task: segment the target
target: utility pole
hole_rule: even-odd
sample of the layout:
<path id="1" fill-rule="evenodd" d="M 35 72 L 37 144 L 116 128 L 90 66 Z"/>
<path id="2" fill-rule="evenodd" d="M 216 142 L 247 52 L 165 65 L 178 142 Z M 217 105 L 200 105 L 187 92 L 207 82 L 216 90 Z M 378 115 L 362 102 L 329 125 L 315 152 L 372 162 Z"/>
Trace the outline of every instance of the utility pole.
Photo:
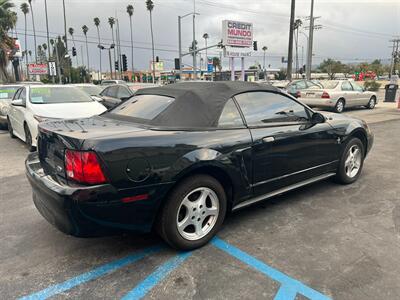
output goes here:
<path id="1" fill-rule="evenodd" d="M 196 13 L 195 0 L 193 0 L 194 7 L 193 10 L 193 41 L 192 43 L 194 52 L 193 55 L 193 80 L 196 80 L 197 78 L 197 68 L 196 63 L 197 65 L 197 59 L 196 54 L 197 56 L 196 47 L 197 49 L 196 45 L 195 30 L 195 19 Z"/>
<path id="2" fill-rule="evenodd" d="M 311 79 L 311 74 L 312 56 L 313 40 L 314 20 L 314 0 L 311 0 L 311 1 L 310 22 L 308 40 L 307 60 L 306 71 L 306 79 L 309 80 Z"/>
<path id="3" fill-rule="evenodd" d="M 63 0 L 63 10 L 64 22 L 64 26 L 65 42 L 67 51 L 68 51 L 67 34 L 66 16 L 65 4 L 65 0 Z"/>
<path id="4" fill-rule="evenodd" d="M 119 69 L 120 79 L 122 79 L 122 57 L 120 39 L 120 34 L 119 21 L 117 17 L 116 16 L 117 32 L 116 30 L 117 42 L 117 51 L 118 55 Z"/>
<path id="5" fill-rule="evenodd" d="M 390 72 L 389 76 L 391 77 L 396 71 L 396 67 L 397 61 L 400 55 L 399 51 L 399 47 L 400 39 L 394 39 L 389 41 L 393 43 L 392 50 L 391 61 Z"/>
<path id="6" fill-rule="evenodd" d="M 293 38 L 294 28 L 295 8 L 295 0 L 291 0 L 291 10 L 290 21 L 289 40 L 288 53 L 287 72 L 287 78 L 290 82 L 292 79 L 292 72 L 293 52 Z"/>
<path id="7" fill-rule="evenodd" d="M 181 21 L 182 17 L 180 16 L 178 16 L 178 38 L 179 56 L 179 68 L 178 72 L 179 76 L 179 79 L 182 80 L 182 48 L 181 31 Z"/>

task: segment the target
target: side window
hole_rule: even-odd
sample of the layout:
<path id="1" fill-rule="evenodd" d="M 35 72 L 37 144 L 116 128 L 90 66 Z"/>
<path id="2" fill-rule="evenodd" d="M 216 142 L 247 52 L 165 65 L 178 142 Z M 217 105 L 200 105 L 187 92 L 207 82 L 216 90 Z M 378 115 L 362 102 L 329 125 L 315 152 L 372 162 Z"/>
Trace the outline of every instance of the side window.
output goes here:
<path id="1" fill-rule="evenodd" d="M 128 89 L 128 88 L 121 86 L 120 86 L 118 90 L 118 98 L 126 98 L 131 96 L 131 94 Z"/>
<path id="2" fill-rule="evenodd" d="M 237 95 L 235 97 L 239 104 L 248 125 L 253 126 L 261 126 L 268 123 L 281 122 L 301 122 L 308 121 L 309 117 L 305 107 L 296 102 L 288 97 L 276 93 L 268 92 L 250 92 Z"/>
<path id="3" fill-rule="evenodd" d="M 345 81 L 343 82 L 341 87 L 342 91 L 352 91 L 353 89 L 351 84 L 349 83 L 351 82 Z"/>
<path id="4" fill-rule="evenodd" d="M 229 99 L 225 105 L 220 116 L 218 123 L 218 127 L 237 127 L 244 126 L 243 121 L 239 112 L 233 100 L 234 99 Z"/>
<path id="5" fill-rule="evenodd" d="M 364 90 L 362 89 L 364 88 L 359 85 L 355 83 L 351 83 L 355 91 L 359 92 L 363 92 Z"/>
<path id="6" fill-rule="evenodd" d="M 16 90 L 18 91 L 14 94 L 13 99 L 14 100 L 20 99 L 20 96 L 22 89 L 18 89 L 20 90 Z"/>
<path id="7" fill-rule="evenodd" d="M 108 96 L 108 92 L 109 88 L 105 88 L 100 94 L 102 96 Z"/>
<path id="8" fill-rule="evenodd" d="M 111 86 L 113 87 L 109 87 L 107 94 L 107 96 L 108 96 L 112 97 L 117 98 L 118 92 L 118 86 Z"/>
<path id="9" fill-rule="evenodd" d="M 307 87 L 306 82 L 304 81 L 298 81 L 296 84 L 296 88 L 299 89 L 306 89 Z"/>

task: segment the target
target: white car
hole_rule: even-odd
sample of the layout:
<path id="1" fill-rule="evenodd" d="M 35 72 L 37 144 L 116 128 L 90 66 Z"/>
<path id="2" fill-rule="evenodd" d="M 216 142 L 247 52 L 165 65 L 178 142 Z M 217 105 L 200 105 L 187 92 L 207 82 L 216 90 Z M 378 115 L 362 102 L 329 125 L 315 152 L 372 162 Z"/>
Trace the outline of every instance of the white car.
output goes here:
<path id="1" fill-rule="evenodd" d="M 343 112 L 345 108 L 363 106 L 369 109 L 373 109 L 378 102 L 376 93 L 370 91 L 366 91 L 364 88 L 353 81 L 347 80 L 334 80 L 330 81 L 321 81 L 320 84 L 323 87 L 316 86 L 310 87 L 306 89 L 300 90 L 297 99 L 311 107 L 325 108 L 332 109 L 336 112 L 339 113 Z"/>
<path id="2" fill-rule="evenodd" d="M 90 117 L 105 112 L 106 108 L 82 91 L 75 87 L 63 85 L 51 85 L 35 86 L 27 85 L 18 89 L 13 98 L 8 115 L 8 126 L 11 137 L 17 137 L 26 142 L 27 146 L 30 151 L 34 150 L 37 144 L 38 124 L 43 121 L 62 119 L 73 119 Z"/>

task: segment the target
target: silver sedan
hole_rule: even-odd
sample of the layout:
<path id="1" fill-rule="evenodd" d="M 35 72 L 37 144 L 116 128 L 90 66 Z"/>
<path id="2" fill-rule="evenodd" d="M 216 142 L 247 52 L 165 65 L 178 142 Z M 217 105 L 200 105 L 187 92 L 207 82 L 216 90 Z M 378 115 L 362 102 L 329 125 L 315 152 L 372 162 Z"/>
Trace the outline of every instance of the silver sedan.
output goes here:
<path id="1" fill-rule="evenodd" d="M 307 89 L 301 90 L 298 100 L 312 107 L 333 109 L 335 112 L 340 113 L 346 108 L 363 106 L 370 109 L 373 109 L 377 103 L 377 98 L 376 93 L 367 91 L 355 82 L 347 80 L 335 80 L 331 81 L 321 81 L 323 88 L 314 87 Z"/>

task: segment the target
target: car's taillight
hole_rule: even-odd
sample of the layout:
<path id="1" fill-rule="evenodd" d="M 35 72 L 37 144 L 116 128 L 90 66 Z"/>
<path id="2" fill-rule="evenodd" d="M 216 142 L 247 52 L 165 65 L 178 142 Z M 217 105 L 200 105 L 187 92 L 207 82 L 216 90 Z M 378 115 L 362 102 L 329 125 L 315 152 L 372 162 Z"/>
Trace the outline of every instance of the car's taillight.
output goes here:
<path id="1" fill-rule="evenodd" d="M 329 99 L 330 97 L 330 95 L 325 91 L 324 90 L 321 96 L 321 98 L 325 99 Z"/>
<path id="2" fill-rule="evenodd" d="M 68 148 L 65 152 L 65 167 L 67 179 L 69 179 L 80 183 L 93 185 L 96 184 L 101 184 L 107 182 L 107 180 L 104 174 L 100 164 L 97 156 L 95 152 L 91 151 L 82 151 L 68 150 Z"/>
<path id="3" fill-rule="evenodd" d="M 300 98 L 301 97 L 301 93 L 302 92 L 298 91 L 296 93 L 296 98 Z"/>

